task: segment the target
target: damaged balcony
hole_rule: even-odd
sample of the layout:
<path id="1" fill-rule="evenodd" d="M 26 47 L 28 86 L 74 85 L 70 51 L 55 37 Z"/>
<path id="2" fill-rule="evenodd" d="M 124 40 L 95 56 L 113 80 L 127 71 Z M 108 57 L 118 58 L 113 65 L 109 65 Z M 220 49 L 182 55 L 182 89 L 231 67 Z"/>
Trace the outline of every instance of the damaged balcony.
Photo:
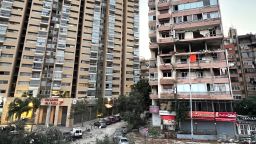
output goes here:
<path id="1" fill-rule="evenodd" d="M 148 2 L 148 6 L 151 7 L 155 7 L 155 0 L 149 0 Z"/>
<path id="2" fill-rule="evenodd" d="M 168 10 L 166 13 L 162 13 L 161 15 L 161 12 L 158 16 L 158 18 L 159 20 L 164 19 L 170 19 L 171 15 L 172 14 L 168 13 Z"/>
<path id="3" fill-rule="evenodd" d="M 188 42 L 199 41 L 205 40 L 212 41 L 217 41 L 217 40 L 221 41 L 223 37 L 223 35 L 220 27 L 209 27 L 204 29 L 190 30 L 185 31 L 187 32 L 181 31 L 176 31 L 175 33 L 175 37 L 177 42 L 185 42 L 190 41 Z"/>
<path id="4" fill-rule="evenodd" d="M 219 26 L 221 24 L 221 20 L 219 19 L 211 19 L 209 20 L 195 21 L 196 22 L 185 23 L 175 24 L 174 27 L 175 30 L 181 30 L 195 28 L 201 27 L 212 26 Z"/>
<path id="5" fill-rule="evenodd" d="M 230 93 L 228 92 L 192 92 L 192 99 L 195 100 L 202 100 L 200 99 L 209 100 L 233 100 L 233 99 Z M 189 92 L 180 92 L 176 95 L 178 95 L 178 99 L 187 100 L 191 99 L 190 98 L 190 96 Z"/>
<path id="6" fill-rule="evenodd" d="M 159 31 L 166 31 L 164 30 L 168 31 L 166 30 L 171 30 L 173 26 L 171 23 L 170 18 L 165 18 L 167 19 L 159 19 L 158 30 Z"/>
<path id="7" fill-rule="evenodd" d="M 173 84 L 177 81 L 175 79 L 170 77 L 171 78 L 164 77 L 160 79 L 160 84 L 162 85 L 166 85 Z"/>
<path id="8" fill-rule="evenodd" d="M 150 43 L 149 48 L 152 49 L 156 49 L 157 51 L 158 47 L 158 44 L 156 43 Z"/>
<path id="9" fill-rule="evenodd" d="M 158 5 L 158 9 L 162 10 L 163 9 L 169 9 L 170 3 L 170 1 L 168 0 L 159 0 Z"/>
<path id="10" fill-rule="evenodd" d="M 208 43 L 193 43 L 190 45 L 177 45 L 177 53 L 175 54 L 176 58 L 176 62 L 175 65 L 176 69 L 188 69 L 189 65 L 189 57 L 190 55 L 194 55 L 196 57 L 196 61 L 190 64 L 191 68 L 191 69 L 206 68 L 223 68 L 227 67 L 227 63 L 225 54 L 225 50 L 221 50 L 221 49 L 217 47 L 220 47 L 220 42 L 218 41 L 214 42 Z"/>
<path id="11" fill-rule="evenodd" d="M 163 84 L 162 89 L 160 93 L 160 99 L 174 99 L 175 98 L 175 94 L 176 92 L 174 88 L 174 85 L 170 84 L 172 85 L 164 85 Z"/>
<path id="12" fill-rule="evenodd" d="M 152 93 L 148 96 L 150 96 L 150 99 L 158 99 L 158 95 L 156 93 Z"/>
<path id="13" fill-rule="evenodd" d="M 219 83 L 217 84 L 224 83 L 229 83 L 229 80 L 227 72 L 227 68 L 217 68 L 213 69 L 193 69 L 192 68 L 191 73 L 189 78 L 189 71 L 188 69 L 184 70 L 178 70 L 177 73 L 177 82 L 180 83 L 190 83 L 188 82 L 195 83 Z"/>

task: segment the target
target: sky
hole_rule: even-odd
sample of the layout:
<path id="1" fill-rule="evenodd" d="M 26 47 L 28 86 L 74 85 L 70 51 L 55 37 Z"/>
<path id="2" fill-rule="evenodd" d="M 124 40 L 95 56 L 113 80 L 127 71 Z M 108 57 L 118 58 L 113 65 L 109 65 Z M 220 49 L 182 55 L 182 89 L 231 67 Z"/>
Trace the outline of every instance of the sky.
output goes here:
<path id="1" fill-rule="evenodd" d="M 256 0 L 219 0 L 220 4 L 223 27 L 225 36 L 227 36 L 228 31 L 229 27 L 233 27 L 237 29 L 239 35 L 241 35 L 251 33 L 256 34 Z M 139 0 L 140 2 L 140 56 L 145 58 L 148 59 L 150 58 L 149 43 L 148 32 L 148 0 Z"/>

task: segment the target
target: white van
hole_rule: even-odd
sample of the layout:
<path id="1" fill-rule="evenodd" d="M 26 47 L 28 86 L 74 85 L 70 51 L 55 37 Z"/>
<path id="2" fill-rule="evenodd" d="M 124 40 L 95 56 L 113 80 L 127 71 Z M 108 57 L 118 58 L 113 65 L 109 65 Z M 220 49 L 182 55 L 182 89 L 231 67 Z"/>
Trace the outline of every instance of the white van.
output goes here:
<path id="1" fill-rule="evenodd" d="M 71 136 L 74 137 L 78 138 L 82 138 L 83 133 L 82 135 L 82 129 L 80 128 L 73 128 L 70 133 L 71 133 Z"/>

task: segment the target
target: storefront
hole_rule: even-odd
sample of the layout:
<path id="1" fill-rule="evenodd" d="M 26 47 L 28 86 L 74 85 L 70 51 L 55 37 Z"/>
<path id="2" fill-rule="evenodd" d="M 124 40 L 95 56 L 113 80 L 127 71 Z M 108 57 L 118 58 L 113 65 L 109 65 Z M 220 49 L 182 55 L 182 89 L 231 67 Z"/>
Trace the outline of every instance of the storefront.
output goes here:
<path id="1" fill-rule="evenodd" d="M 68 127 L 72 126 L 73 123 L 71 118 L 70 116 L 71 110 L 71 106 L 73 102 L 73 99 L 71 98 L 46 98 L 41 100 L 41 105 L 39 109 L 37 110 L 35 122 L 37 124 L 45 124 L 46 119 L 47 111 L 48 106 L 51 106 L 51 109 L 49 123 L 51 125 L 56 125 L 54 126 L 60 125 Z"/>
<path id="2" fill-rule="evenodd" d="M 204 140 L 215 140 L 219 138 L 220 137 L 227 138 L 231 138 L 235 137 L 235 127 L 236 117 L 236 113 L 232 112 L 211 112 L 197 111 L 193 111 L 192 114 L 194 135 L 199 138 L 200 138 L 201 140 L 200 135 L 204 137 L 201 137 L 206 139 Z M 184 134 L 190 135 L 191 129 L 191 123 L 190 119 L 182 122 L 181 123 L 181 129 L 180 127 L 182 134 L 186 135 Z"/>
<path id="3" fill-rule="evenodd" d="M 244 137 L 255 135 L 256 133 L 256 117 L 249 116 L 239 115 L 237 117 L 237 132 L 239 136 L 246 136 Z"/>

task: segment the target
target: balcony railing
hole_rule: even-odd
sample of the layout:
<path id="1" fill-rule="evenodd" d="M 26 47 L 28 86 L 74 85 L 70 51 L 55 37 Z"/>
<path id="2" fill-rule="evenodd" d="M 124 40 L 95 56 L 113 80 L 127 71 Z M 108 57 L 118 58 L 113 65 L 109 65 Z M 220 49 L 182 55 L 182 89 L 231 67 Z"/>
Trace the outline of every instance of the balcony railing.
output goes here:
<path id="1" fill-rule="evenodd" d="M 192 96 L 192 99 L 203 99 L 218 100 L 233 100 L 229 91 L 211 91 L 207 92 L 191 92 Z M 190 93 L 188 92 L 180 92 L 176 93 L 178 94 L 178 99 L 190 99 Z"/>

